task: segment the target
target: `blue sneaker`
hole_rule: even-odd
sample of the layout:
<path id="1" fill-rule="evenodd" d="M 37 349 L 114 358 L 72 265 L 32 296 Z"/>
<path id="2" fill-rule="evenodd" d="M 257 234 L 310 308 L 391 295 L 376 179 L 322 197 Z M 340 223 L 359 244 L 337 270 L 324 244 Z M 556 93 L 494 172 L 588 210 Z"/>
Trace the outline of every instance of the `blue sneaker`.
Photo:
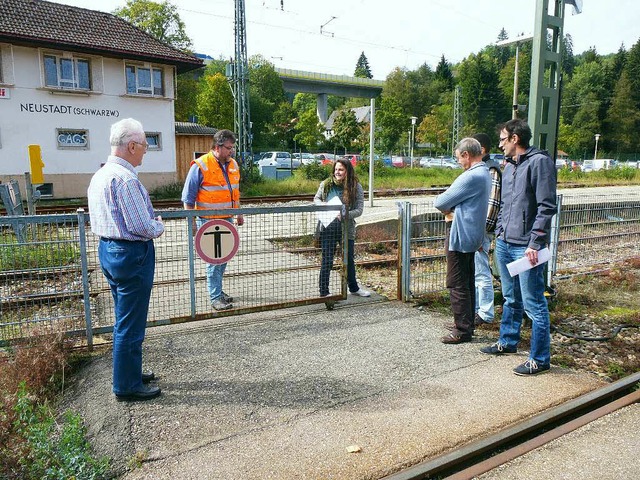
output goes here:
<path id="1" fill-rule="evenodd" d="M 517 347 L 509 347 L 505 344 L 498 341 L 497 342 L 489 346 L 481 348 L 480 351 L 483 353 L 493 355 L 497 355 L 510 354 L 517 353 Z"/>
<path id="2" fill-rule="evenodd" d="M 538 365 L 536 361 L 532 359 L 528 359 L 527 361 L 517 367 L 513 370 L 516 375 L 524 376 L 535 375 L 549 371 L 551 365 Z"/>

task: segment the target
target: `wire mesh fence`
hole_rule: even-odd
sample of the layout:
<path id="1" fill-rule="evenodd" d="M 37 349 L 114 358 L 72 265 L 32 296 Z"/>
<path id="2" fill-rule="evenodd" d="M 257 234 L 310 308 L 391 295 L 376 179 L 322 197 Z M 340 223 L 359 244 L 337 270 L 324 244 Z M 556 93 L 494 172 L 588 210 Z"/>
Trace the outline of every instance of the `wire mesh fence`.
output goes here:
<path id="1" fill-rule="evenodd" d="M 156 242 L 156 270 L 149 311 L 149 325 L 160 325 L 326 301 L 319 294 L 320 249 L 312 244 L 318 211 L 338 208 L 303 205 L 237 209 L 226 213 L 244 213 L 246 223 L 238 229 L 241 248 L 228 263 L 223 282 L 224 291 L 234 298 L 234 310 L 216 313 L 212 308 L 206 285 L 206 263 L 197 256 L 194 246 L 192 223 L 195 211 L 159 211 L 165 222 L 165 232 Z M 40 332 L 63 331 L 87 336 L 89 341 L 94 333 L 110 332 L 113 324 L 113 301 L 109 287 L 100 269 L 97 253 L 99 239 L 91 233 L 87 214 L 80 212 L 76 215 L 47 215 L 0 217 L 0 344 Z M 445 289 L 446 261 L 444 254 L 445 226 L 442 215 L 434 209 L 432 200 L 404 203 L 397 220 L 360 226 L 356 246 L 359 268 L 384 261 L 388 263 L 390 276 L 394 276 L 398 264 L 398 285 L 403 299 L 408 300 Z M 561 273 L 640 255 L 640 191 L 618 195 L 563 195 L 558 225 L 558 237 L 552 271 Z M 333 300 L 346 297 L 346 277 L 342 262 L 346 255 L 344 243 L 336 254 L 329 287 Z M 387 262 L 389 256 L 397 254 L 396 262 Z"/>
<path id="2" fill-rule="evenodd" d="M 225 292 L 234 298 L 234 310 L 216 313 L 212 307 L 206 283 L 206 263 L 197 256 L 194 246 L 192 225 L 196 211 L 159 211 L 165 223 L 165 233 L 155 241 L 156 265 L 148 319 L 149 326 L 208 318 L 324 301 L 319 295 L 320 250 L 313 245 L 312 237 L 317 223 L 317 212 L 321 210 L 335 210 L 340 207 L 311 206 L 237 209 L 225 212 L 245 215 L 245 224 L 238 228 L 240 247 L 237 254 L 228 263 L 223 282 Z M 100 268 L 97 251 L 99 239 L 89 231 L 87 214 L 80 211 L 78 215 L 49 215 L 0 218 L 0 342 L 4 343 L 33 334 L 36 328 L 44 333 L 54 330 L 87 335 L 112 331 L 113 321 L 113 300 L 109 286 Z M 329 285 L 333 299 L 344 298 L 346 291 L 342 262 L 345 252 L 344 242 L 336 255 Z M 16 232 L 26 232 L 26 243 L 19 242 Z"/>

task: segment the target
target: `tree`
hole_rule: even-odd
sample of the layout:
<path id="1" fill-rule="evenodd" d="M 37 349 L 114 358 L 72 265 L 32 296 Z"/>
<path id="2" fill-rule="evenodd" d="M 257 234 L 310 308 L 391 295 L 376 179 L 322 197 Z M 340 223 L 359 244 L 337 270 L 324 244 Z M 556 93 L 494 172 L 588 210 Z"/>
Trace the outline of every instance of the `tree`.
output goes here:
<path id="1" fill-rule="evenodd" d="M 357 62 L 354 74 L 355 77 L 366 78 L 373 78 L 368 62 L 367 58 L 365 54 L 363 50 Z"/>
<path id="2" fill-rule="evenodd" d="M 296 117 L 296 113 L 292 105 L 288 102 L 284 101 L 279 104 L 273 115 L 273 120 L 269 127 L 270 132 L 274 137 L 280 146 L 280 148 L 288 150 L 293 147 L 293 143 L 295 131 L 294 128 L 298 120 Z"/>
<path id="3" fill-rule="evenodd" d="M 459 65 L 458 74 L 459 84 L 462 88 L 462 112 L 465 123 L 469 130 L 490 132 L 494 130 L 497 124 L 511 117 L 509 104 L 499 86 L 499 79 L 498 66 L 494 59 L 481 53 L 476 55 L 472 54 Z"/>
<path id="4" fill-rule="evenodd" d="M 632 90 L 631 83 L 627 76 L 627 72 L 623 71 L 622 75 L 617 82 L 606 120 L 610 134 L 612 142 L 618 152 L 632 152 L 637 151 L 640 146 L 638 139 L 638 129 L 640 126 L 640 111 L 632 105 L 629 100 L 632 96 Z"/>
<path id="5" fill-rule="evenodd" d="M 405 131 L 407 127 L 407 116 L 395 99 L 387 97 L 383 97 L 381 101 L 381 105 L 377 115 L 377 123 L 380 128 L 378 136 L 379 141 L 385 152 L 391 152 L 395 150 L 402 135 Z"/>
<path id="6" fill-rule="evenodd" d="M 351 147 L 352 143 L 357 139 L 360 133 L 360 127 L 358 123 L 354 111 L 350 110 L 343 110 L 339 112 L 335 119 L 333 127 L 334 134 L 333 138 L 336 145 L 344 148 L 345 155 Z"/>
<path id="7" fill-rule="evenodd" d="M 448 142 L 451 138 L 452 132 L 453 114 L 452 95 L 450 92 L 447 96 L 449 101 L 440 105 L 434 107 L 431 113 L 425 116 L 421 123 L 417 126 L 416 137 L 419 142 L 432 144 L 436 151 L 443 151 L 447 149 Z"/>
<path id="8" fill-rule="evenodd" d="M 200 81 L 198 78 L 198 74 L 193 72 L 186 72 L 177 76 L 177 88 L 175 104 L 175 121 L 189 121 L 192 116 L 197 114 L 197 99 L 200 87 Z"/>
<path id="9" fill-rule="evenodd" d="M 324 138 L 322 134 L 323 128 L 322 124 L 319 121 L 315 109 L 309 109 L 301 114 L 298 121 L 295 126 L 295 132 L 294 140 L 308 149 L 316 149 L 319 144 Z"/>
<path id="10" fill-rule="evenodd" d="M 185 25 L 181 19 L 177 11 L 177 7 L 173 5 L 166 0 L 160 3 L 148 0 L 128 0 L 125 6 L 114 10 L 113 14 L 122 18 L 160 41 L 180 50 L 186 51 L 190 51 L 192 43 L 185 30 Z"/>
<path id="11" fill-rule="evenodd" d="M 204 124 L 219 129 L 234 129 L 234 117 L 233 96 L 229 85 L 226 78 L 218 72 L 217 74 L 204 76 L 197 98 L 197 113 L 199 121 Z"/>
<path id="12" fill-rule="evenodd" d="M 452 90 L 454 85 L 454 81 L 453 76 L 451 69 L 451 64 L 446 60 L 444 55 L 442 55 L 440 61 L 437 66 L 434 74 L 435 79 L 440 81 L 444 86 L 446 90 Z"/>

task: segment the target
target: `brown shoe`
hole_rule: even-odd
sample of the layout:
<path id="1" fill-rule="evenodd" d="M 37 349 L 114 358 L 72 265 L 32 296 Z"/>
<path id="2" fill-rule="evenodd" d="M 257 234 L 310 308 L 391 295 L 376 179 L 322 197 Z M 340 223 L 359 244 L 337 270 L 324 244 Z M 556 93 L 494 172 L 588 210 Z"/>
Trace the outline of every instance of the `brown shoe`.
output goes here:
<path id="1" fill-rule="evenodd" d="M 487 326 L 491 324 L 491 322 L 488 322 L 483 319 L 477 314 L 476 313 L 474 320 L 474 324 L 476 328 L 483 328 L 481 327 Z"/>
<path id="2" fill-rule="evenodd" d="M 452 331 L 456 329 L 456 327 L 455 323 L 448 323 L 443 326 L 448 330 Z"/>
<path id="3" fill-rule="evenodd" d="M 441 342 L 445 344 L 457 344 L 461 343 L 470 342 L 471 341 L 471 337 L 469 337 L 461 336 L 452 332 L 445 336 L 441 338 Z"/>

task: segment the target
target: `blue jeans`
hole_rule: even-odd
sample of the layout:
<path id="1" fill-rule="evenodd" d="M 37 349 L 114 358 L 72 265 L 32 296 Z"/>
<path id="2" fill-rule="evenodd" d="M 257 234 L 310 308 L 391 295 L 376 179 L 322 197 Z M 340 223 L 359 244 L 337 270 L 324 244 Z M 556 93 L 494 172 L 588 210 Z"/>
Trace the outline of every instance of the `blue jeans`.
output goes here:
<path id="1" fill-rule="evenodd" d="M 475 293 L 476 291 L 475 312 L 486 322 L 492 322 L 494 319 L 494 295 L 492 274 L 490 266 L 490 258 L 489 256 L 492 234 L 485 233 L 482 245 L 482 251 L 475 252 Z"/>
<path id="2" fill-rule="evenodd" d="M 498 238 L 496 245 L 496 250 L 501 277 L 502 290 L 504 301 L 499 342 L 509 347 L 517 347 L 520 340 L 520 332 L 524 311 L 532 321 L 530 357 L 539 365 L 547 367 L 550 363 L 550 322 L 547 301 L 544 295 L 545 287 L 544 274 L 545 264 L 541 264 L 514 277 L 510 277 L 506 264 L 523 257 L 527 247 L 508 243 Z"/>
<path id="3" fill-rule="evenodd" d="M 220 264 L 216 265 L 208 263 L 206 267 L 206 276 L 207 286 L 211 303 L 222 295 L 223 276 L 226 269 L 227 263 Z M 209 219 L 197 218 L 197 227 L 200 228 Z"/>
<path id="4" fill-rule="evenodd" d="M 322 231 L 321 239 L 322 259 L 319 280 L 319 288 L 320 296 L 325 296 L 329 294 L 329 286 L 330 274 L 333 267 L 334 257 L 336 246 L 341 239 L 342 232 L 341 223 L 337 220 L 335 220 Z M 355 241 L 349 238 L 347 246 L 347 279 L 348 287 L 350 292 L 355 292 L 359 290 L 359 286 L 357 282 L 354 257 L 354 251 Z"/>
<path id="5" fill-rule="evenodd" d="M 114 302 L 115 320 L 113 332 L 113 392 L 118 395 L 127 395 L 142 388 L 142 343 L 144 339 L 150 298 L 153 282 L 155 266 L 155 251 L 153 241 L 133 241 L 101 239 L 99 245 L 98 252 L 101 268 L 110 286 Z"/>

